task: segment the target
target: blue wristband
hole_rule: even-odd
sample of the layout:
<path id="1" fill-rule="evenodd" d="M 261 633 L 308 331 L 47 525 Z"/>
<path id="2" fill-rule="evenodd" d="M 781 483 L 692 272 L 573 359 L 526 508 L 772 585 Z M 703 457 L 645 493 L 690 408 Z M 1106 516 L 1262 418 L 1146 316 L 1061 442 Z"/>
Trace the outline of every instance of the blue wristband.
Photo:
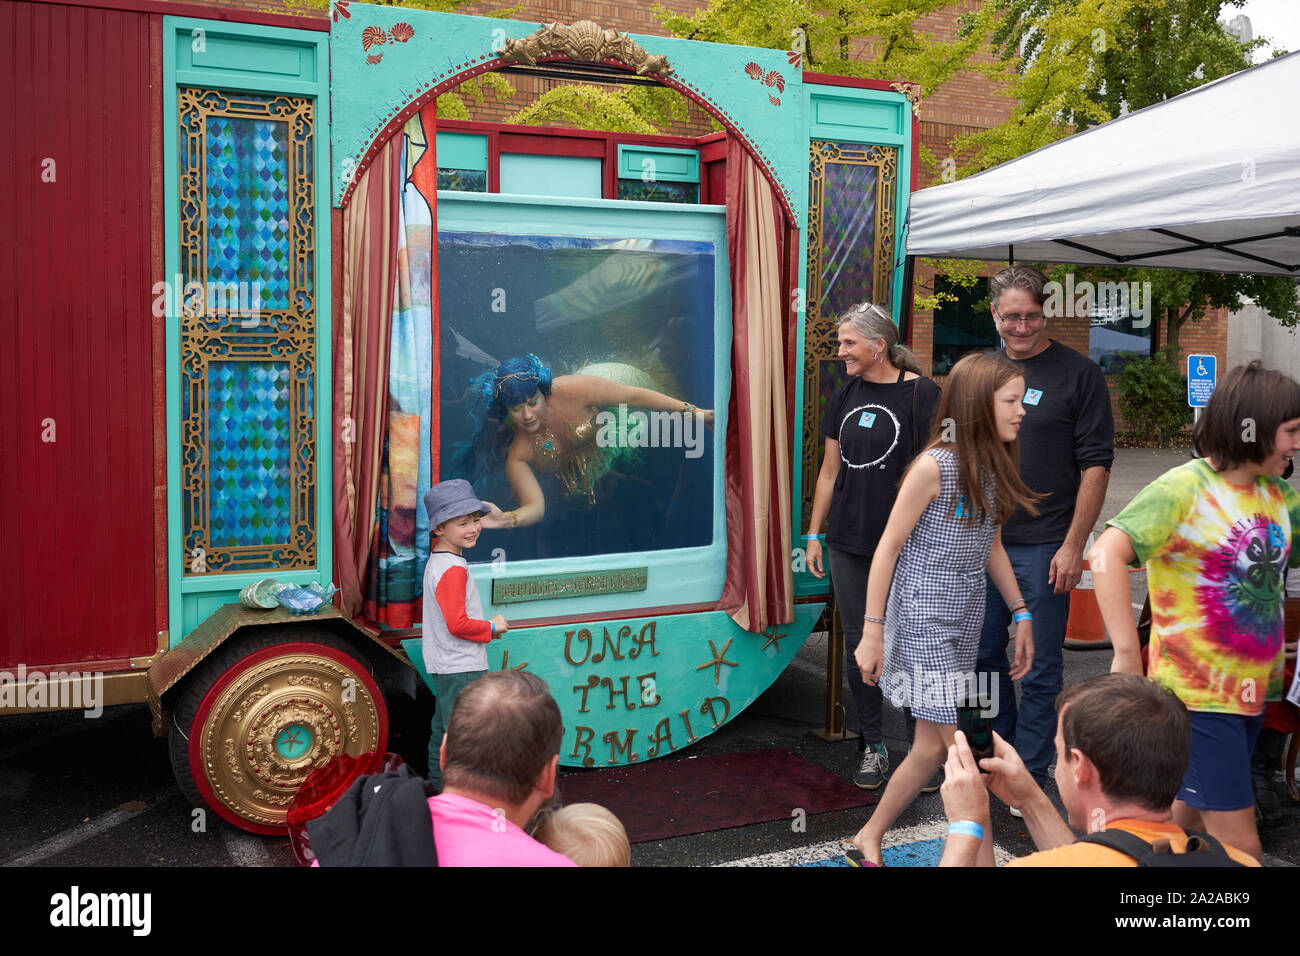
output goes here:
<path id="1" fill-rule="evenodd" d="M 821 535 L 819 534 L 805 534 L 805 540 L 821 540 Z"/>
<path id="2" fill-rule="evenodd" d="M 1024 621 L 1032 621 L 1033 618 L 1031 612 L 1027 611 L 1021 611 L 1013 615 L 1013 621 L 1017 623 Z"/>
<path id="3" fill-rule="evenodd" d="M 490 629 L 490 634 L 493 638 L 495 635 L 495 625 L 493 621 L 489 621 Z"/>
<path id="4" fill-rule="evenodd" d="M 960 834 L 973 836 L 982 841 L 984 837 L 984 828 L 978 823 L 971 821 L 955 821 L 950 823 L 948 830 L 948 834 Z"/>

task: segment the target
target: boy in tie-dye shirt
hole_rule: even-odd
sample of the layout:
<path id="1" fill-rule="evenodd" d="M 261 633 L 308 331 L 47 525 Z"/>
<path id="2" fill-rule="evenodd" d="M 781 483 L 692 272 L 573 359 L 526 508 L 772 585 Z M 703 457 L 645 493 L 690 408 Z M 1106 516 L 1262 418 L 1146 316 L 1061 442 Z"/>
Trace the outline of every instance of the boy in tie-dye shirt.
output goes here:
<path id="1" fill-rule="evenodd" d="M 1300 548 L 1294 547 L 1293 531 L 1300 527 L 1300 494 L 1281 477 L 1300 448 L 1300 384 L 1255 362 L 1231 370 L 1214 392 L 1192 435 L 1202 457 L 1167 472 L 1140 492 L 1109 525 L 1089 556 L 1101 611 L 1116 654 L 1111 671 L 1141 674 L 1142 666 L 1124 564 L 1147 566 L 1152 618 L 1147 670 L 1151 679 L 1171 689 L 1185 704 L 1191 715 L 1191 754 L 1181 790 L 1173 806 L 1174 821 L 1185 829 L 1201 829 L 1259 859 L 1261 850 L 1255 823 L 1250 754 L 1261 727 L 1265 702 L 1282 697 L 1284 656 L 1284 577 L 1288 566 L 1300 566 Z"/>

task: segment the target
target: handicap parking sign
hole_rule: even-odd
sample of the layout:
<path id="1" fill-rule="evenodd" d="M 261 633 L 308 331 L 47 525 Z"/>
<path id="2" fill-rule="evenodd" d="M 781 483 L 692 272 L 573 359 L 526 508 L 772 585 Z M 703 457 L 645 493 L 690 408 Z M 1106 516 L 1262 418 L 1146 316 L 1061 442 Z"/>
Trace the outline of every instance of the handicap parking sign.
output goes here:
<path id="1" fill-rule="evenodd" d="M 1215 387 L 1217 358 L 1213 355 L 1203 354 L 1188 354 L 1188 405 L 1194 408 L 1206 406 Z"/>

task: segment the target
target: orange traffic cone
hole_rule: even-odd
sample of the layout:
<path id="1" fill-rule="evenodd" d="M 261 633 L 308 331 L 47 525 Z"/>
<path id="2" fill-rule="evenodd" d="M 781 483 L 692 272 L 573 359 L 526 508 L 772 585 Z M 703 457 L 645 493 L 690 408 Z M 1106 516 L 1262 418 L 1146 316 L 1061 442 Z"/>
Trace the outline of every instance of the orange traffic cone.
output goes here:
<path id="1" fill-rule="evenodd" d="M 1077 587 L 1070 594 L 1070 605 L 1064 647 L 1077 650 L 1111 648 L 1111 642 L 1106 632 L 1093 587 L 1089 563 L 1086 559 L 1083 564 L 1084 573 Z"/>

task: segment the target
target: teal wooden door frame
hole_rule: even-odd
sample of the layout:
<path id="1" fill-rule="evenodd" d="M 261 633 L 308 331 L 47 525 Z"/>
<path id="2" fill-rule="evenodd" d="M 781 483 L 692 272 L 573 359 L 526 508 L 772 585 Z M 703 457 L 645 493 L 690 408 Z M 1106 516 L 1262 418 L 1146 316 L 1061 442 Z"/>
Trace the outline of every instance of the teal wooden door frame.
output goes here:
<path id="1" fill-rule="evenodd" d="M 332 573 L 331 284 L 330 262 L 329 75 L 328 33 L 168 16 L 163 20 L 164 279 L 170 286 L 183 284 L 179 90 L 189 88 L 218 91 L 228 102 L 239 102 L 239 93 L 249 93 L 249 101 L 285 96 L 311 101 L 313 122 L 310 142 L 312 245 L 307 279 L 314 295 L 312 353 L 310 448 L 289 446 L 288 455 L 308 456 L 314 471 L 314 494 L 310 495 L 314 518 L 314 562 L 284 573 L 273 568 L 198 575 L 186 572 L 203 556 L 188 554 L 184 540 L 182 419 L 181 316 L 184 289 L 175 289 L 167 298 L 167 407 L 168 619 L 172 647 L 218 606 L 236 599 L 239 590 L 251 581 L 270 576 L 296 583 L 329 579 Z"/>

